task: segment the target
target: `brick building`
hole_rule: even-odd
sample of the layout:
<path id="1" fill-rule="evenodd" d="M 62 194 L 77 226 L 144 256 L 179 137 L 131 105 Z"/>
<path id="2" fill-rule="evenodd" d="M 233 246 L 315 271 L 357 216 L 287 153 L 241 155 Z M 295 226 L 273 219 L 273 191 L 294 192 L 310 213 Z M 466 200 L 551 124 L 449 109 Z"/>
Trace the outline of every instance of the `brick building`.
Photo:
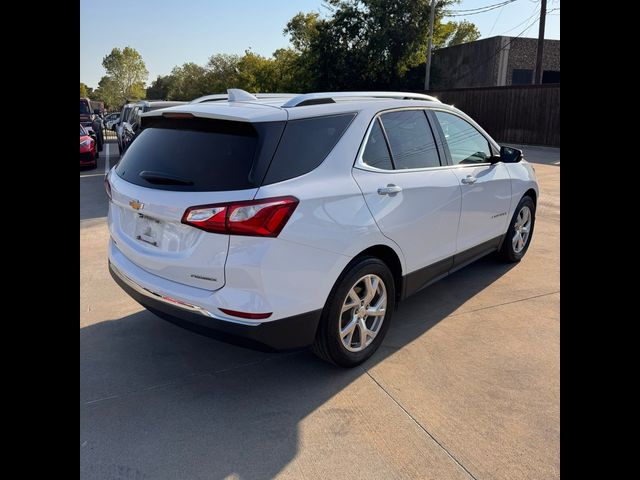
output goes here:
<path id="1" fill-rule="evenodd" d="M 476 41 L 436 50 L 433 54 L 431 82 L 431 88 L 435 90 L 457 88 L 532 84 L 537 52 L 537 38 L 496 36 Z M 543 52 L 543 83 L 560 83 L 560 40 L 545 40 Z"/>

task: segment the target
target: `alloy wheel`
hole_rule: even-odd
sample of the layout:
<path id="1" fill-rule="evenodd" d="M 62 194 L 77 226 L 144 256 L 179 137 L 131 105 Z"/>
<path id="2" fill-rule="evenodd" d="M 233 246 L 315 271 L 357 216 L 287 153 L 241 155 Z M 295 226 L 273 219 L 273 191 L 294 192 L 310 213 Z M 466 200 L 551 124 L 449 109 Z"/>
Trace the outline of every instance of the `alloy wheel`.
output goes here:
<path id="1" fill-rule="evenodd" d="M 512 245 L 515 253 L 520 253 L 526 245 L 530 234 L 532 217 L 530 207 L 524 205 L 518 214 L 514 226 L 514 235 L 512 239 Z"/>
<path id="2" fill-rule="evenodd" d="M 344 347 L 351 352 L 358 352 L 367 348 L 378 334 L 385 317 L 387 302 L 386 286 L 381 278 L 374 274 L 369 274 L 360 278 L 349 291 L 343 303 L 340 315 L 339 329 L 338 333 Z"/>

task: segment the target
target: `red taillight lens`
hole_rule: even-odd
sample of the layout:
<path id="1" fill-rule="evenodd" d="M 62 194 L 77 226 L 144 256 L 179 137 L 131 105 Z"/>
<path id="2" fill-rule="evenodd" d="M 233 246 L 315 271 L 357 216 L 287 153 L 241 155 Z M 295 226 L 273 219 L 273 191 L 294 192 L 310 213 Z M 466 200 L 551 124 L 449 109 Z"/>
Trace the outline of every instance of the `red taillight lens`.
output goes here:
<path id="1" fill-rule="evenodd" d="M 209 232 L 253 236 L 275 237 L 280 233 L 297 206 L 299 202 L 297 198 L 290 196 L 251 201 L 237 202 L 222 204 L 198 206 L 187 208 L 181 222 Z"/>
<path id="2" fill-rule="evenodd" d="M 110 183 L 108 179 L 108 176 L 105 176 L 104 183 L 105 189 L 108 196 L 110 200 L 112 199 L 112 195 Z"/>
<path id="3" fill-rule="evenodd" d="M 202 229 L 209 232 L 220 233 L 226 233 L 226 218 L 227 206 L 223 205 L 218 205 L 216 206 L 211 206 L 191 207 L 186 210 L 181 222 Z"/>

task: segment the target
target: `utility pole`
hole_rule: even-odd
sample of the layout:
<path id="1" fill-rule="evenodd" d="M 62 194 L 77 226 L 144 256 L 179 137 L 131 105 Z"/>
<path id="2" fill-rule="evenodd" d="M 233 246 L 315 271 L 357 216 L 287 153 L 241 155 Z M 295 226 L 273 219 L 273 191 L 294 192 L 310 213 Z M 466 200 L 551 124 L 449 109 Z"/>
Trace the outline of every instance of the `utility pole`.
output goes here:
<path id="1" fill-rule="evenodd" d="M 535 71 L 533 82 L 535 84 L 541 84 L 542 82 L 543 69 L 542 66 L 543 58 L 544 36 L 545 27 L 546 11 L 546 0 L 541 0 L 541 8 L 539 24 L 539 34 L 537 48 L 537 55 Z"/>
<path id="2" fill-rule="evenodd" d="M 425 83 L 424 88 L 427 92 L 429 90 L 430 78 L 431 56 L 432 48 L 433 28 L 434 24 L 435 10 L 436 0 L 432 0 L 431 3 L 430 14 L 429 33 L 427 51 L 426 67 L 425 76 Z"/>

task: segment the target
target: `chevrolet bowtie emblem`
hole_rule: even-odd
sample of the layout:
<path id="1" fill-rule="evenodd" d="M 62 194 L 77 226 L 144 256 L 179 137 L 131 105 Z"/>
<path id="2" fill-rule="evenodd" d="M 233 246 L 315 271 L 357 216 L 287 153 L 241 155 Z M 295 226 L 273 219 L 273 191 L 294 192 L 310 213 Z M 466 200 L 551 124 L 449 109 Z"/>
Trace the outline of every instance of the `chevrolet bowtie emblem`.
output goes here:
<path id="1" fill-rule="evenodd" d="M 136 210 L 140 210 L 144 208 L 144 204 L 140 202 L 137 200 L 131 200 L 130 202 L 129 200 L 129 205 Z"/>

